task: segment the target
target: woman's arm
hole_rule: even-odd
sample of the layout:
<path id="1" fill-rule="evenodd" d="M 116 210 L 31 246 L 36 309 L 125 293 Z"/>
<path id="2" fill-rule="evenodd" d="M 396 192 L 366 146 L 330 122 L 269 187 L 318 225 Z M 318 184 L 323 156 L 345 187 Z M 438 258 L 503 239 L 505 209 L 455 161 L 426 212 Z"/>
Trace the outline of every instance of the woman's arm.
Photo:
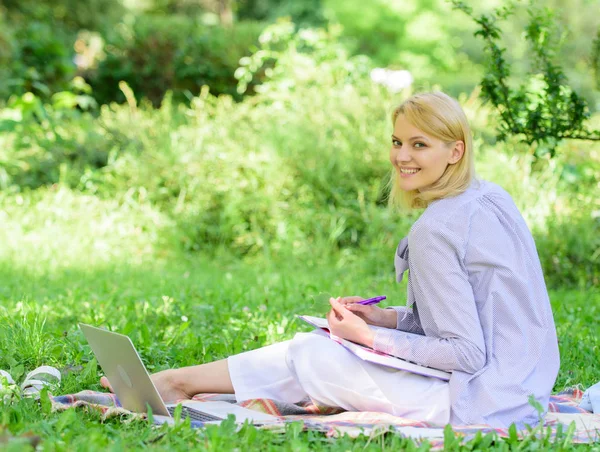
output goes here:
<path id="1" fill-rule="evenodd" d="M 416 334 L 423 335 L 425 334 L 419 323 L 415 320 L 415 316 L 412 309 L 408 308 L 405 306 L 394 306 L 386 309 L 390 310 L 394 310 L 396 317 L 396 322 L 395 329 Z"/>
<path id="2" fill-rule="evenodd" d="M 356 303 L 364 298 L 356 296 L 350 297 L 341 297 L 338 301 L 349 310 L 364 320 L 368 324 L 381 327 L 393 329 L 397 329 L 418 334 L 424 334 L 423 330 L 415 320 L 412 310 L 408 309 L 404 306 L 394 306 L 382 309 L 377 306 L 367 305 L 367 306 Z"/>
<path id="3" fill-rule="evenodd" d="M 428 366 L 450 371 L 457 370 L 474 374 L 486 364 L 486 347 L 472 288 L 463 261 L 465 246 L 460 239 L 443 225 L 422 223 L 413 230 L 411 237 L 410 278 L 419 312 L 419 317 L 425 336 L 396 330 L 378 330 L 374 338 L 373 347 L 377 350 Z"/>

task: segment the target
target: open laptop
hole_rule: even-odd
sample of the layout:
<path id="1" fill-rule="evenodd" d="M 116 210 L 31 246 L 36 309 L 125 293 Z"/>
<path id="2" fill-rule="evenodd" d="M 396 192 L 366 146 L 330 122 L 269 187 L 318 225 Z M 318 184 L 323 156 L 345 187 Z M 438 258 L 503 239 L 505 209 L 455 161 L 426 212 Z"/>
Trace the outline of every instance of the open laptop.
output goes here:
<path id="1" fill-rule="evenodd" d="M 156 388 L 129 337 L 85 324 L 79 322 L 79 326 L 87 339 L 98 361 L 123 407 L 133 412 L 146 413 L 149 405 L 156 421 L 161 422 L 172 422 L 172 416 L 178 404 L 165 404 Z M 236 423 L 242 423 L 246 421 L 255 424 L 264 424 L 278 420 L 277 417 L 238 406 L 229 402 L 215 401 L 200 402 L 194 401 L 186 401 L 181 403 L 182 407 L 182 417 L 189 417 L 193 420 L 208 423 L 219 423 L 227 418 L 231 413 L 235 418 Z"/>

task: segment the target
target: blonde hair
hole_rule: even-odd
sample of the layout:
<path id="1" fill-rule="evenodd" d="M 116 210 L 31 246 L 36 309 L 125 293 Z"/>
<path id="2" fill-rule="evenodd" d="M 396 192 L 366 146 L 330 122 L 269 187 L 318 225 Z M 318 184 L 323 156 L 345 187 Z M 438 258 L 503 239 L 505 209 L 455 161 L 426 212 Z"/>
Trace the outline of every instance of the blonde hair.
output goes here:
<path id="1" fill-rule="evenodd" d="M 441 92 L 414 94 L 393 110 L 392 121 L 394 126 L 398 115 L 404 115 L 407 121 L 425 133 L 449 144 L 455 141 L 464 141 L 464 153 L 461 159 L 455 164 L 449 164 L 441 177 L 424 191 L 413 190 L 407 191 L 400 189 L 397 169 L 392 170 L 389 184 L 390 188 L 389 201 L 390 205 L 413 209 L 426 207 L 433 201 L 444 198 L 458 195 L 466 190 L 475 176 L 471 131 L 466 116 L 459 103 L 453 98 Z"/>

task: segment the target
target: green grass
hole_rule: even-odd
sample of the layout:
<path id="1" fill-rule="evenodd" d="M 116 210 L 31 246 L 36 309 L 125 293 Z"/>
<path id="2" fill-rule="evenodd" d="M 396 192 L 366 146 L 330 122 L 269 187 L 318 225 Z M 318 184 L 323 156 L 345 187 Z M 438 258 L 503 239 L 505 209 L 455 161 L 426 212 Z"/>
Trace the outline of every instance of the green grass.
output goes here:
<path id="1" fill-rule="evenodd" d="M 282 251 L 250 255 L 243 259 L 217 248 L 210 254 L 176 252 L 173 223 L 150 203 L 100 199 L 58 186 L 26 194 L 0 195 L 0 244 L 0 358 L 0 366 L 19 380 L 30 370 L 45 363 L 65 371 L 59 392 L 63 394 L 99 388 L 100 371 L 85 340 L 77 326 L 77 321 L 107 327 L 130 336 L 150 371 L 206 362 L 289 338 L 307 327 L 294 320 L 294 313 L 323 315 L 328 307 L 317 294 L 362 295 L 387 294 L 389 303 L 404 304 L 406 285 L 394 283 L 393 248 L 387 241 L 361 249 L 349 248 L 333 251 L 325 244 L 312 243 Z M 81 409 L 52 414 L 45 406 L 31 400 L 15 400 L 7 405 L 0 402 L 0 449 L 20 450 L 38 436 L 41 450 L 119 450 L 143 447 L 176 450 L 198 447 L 209 450 L 356 450 L 414 450 L 421 446 L 391 434 L 370 437 L 332 439 L 318 432 L 302 432 L 298 424 L 291 425 L 281 434 L 245 427 L 237 433 L 231 424 L 194 431 L 187 423 L 158 429 L 143 422 L 114 419 L 103 422 L 96 411 Z M 578 290 L 566 288 L 550 292 L 560 343 L 562 362 L 555 392 L 576 383 L 586 387 L 600 379 L 600 342 L 595 329 L 600 307 L 600 289 Z M 515 444 L 489 436 L 472 440 L 464 449 L 491 448 L 502 450 L 516 447 L 546 449 L 572 448 L 567 438 L 553 445 L 540 430 L 526 442 Z M 447 441 L 447 449 L 458 449 L 458 444 Z M 386 235 L 392 234 L 394 226 L 387 225 Z"/>
<path id="2" fill-rule="evenodd" d="M 138 265 L 116 264 L 86 268 L 65 268 L 46 273 L 29 265 L 17 268 L 4 261 L 0 267 L 0 367 L 9 370 L 17 378 L 38 365 L 47 364 L 71 369 L 62 382 L 60 393 L 70 393 L 85 389 L 98 389 L 99 372 L 89 347 L 75 324 L 80 321 L 108 327 L 130 336 L 151 371 L 209 361 L 292 337 L 295 332 L 306 328 L 292 319 L 295 313 L 323 314 L 328 308 L 311 298 L 322 291 L 337 294 L 364 294 L 385 293 L 399 304 L 404 302 L 404 286 L 393 284 L 393 268 L 389 256 L 364 255 L 348 260 L 348 256 L 334 255 L 307 262 L 290 257 L 276 261 L 261 259 L 241 261 L 225 256 L 218 258 L 194 255 L 151 259 Z M 185 449 L 195 444 L 211 450 L 232 450 L 247 447 L 265 449 L 285 446 L 289 451 L 318 447 L 327 450 L 353 450 L 408 447 L 408 443 L 392 435 L 370 441 L 366 438 L 333 440 L 316 433 L 301 433 L 291 426 L 285 434 L 262 432 L 250 427 L 234 434 L 231 424 L 198 432 L 184 425 L 158 431 L 142 422 L 101 421 L 97 412 L 82 410 L 48 414 L 31 400 L 21 400 L 15 404 L 3 407 L 0 426 L 17 437 L 28 431 L 40 435 L 45 450 L 112 448 L 116 450 L 144 446 Z M 597 318 L 600 291 L 551 291 L 551 297 L 559 332 L 562 362 L 556 390 L 577 383 L 587 386 L 600 379 L 600 364 L 597 360 L 600 340 L 594 333 L 594 323 Z M 9 443 L 16 447 L 22 439 Z"/>

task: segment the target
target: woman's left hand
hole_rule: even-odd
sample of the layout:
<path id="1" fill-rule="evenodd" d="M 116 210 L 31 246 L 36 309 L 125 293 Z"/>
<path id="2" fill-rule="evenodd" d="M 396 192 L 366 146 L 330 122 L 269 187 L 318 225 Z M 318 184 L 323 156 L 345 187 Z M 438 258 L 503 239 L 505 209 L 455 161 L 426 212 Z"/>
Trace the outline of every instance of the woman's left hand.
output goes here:
<path id="1" fill-rule="evenodd" d="M 374 334 L 366 322 L 348 309 L 337 300 L 339 299 L 330 298 L 330 303 L 332 308 L 326 316 L 329 324 L 330 332 L 334 335 L 351 341 L 357 343 L 371 347 L 373 346 Z"/>

